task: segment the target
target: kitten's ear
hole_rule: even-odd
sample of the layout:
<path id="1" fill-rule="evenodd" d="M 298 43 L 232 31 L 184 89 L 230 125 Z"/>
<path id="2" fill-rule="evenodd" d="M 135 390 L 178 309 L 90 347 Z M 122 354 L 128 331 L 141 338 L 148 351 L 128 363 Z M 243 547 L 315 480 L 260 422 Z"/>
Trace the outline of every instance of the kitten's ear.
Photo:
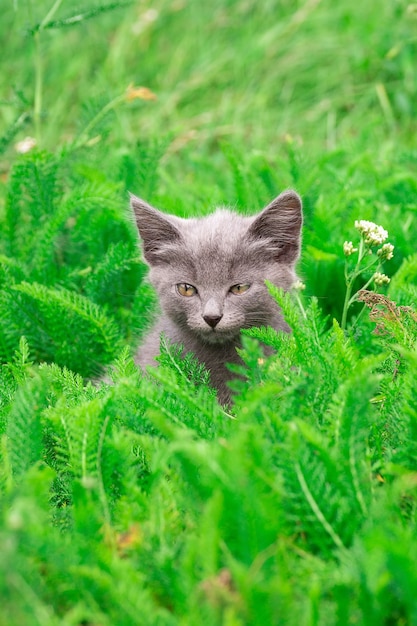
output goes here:
<path id="1" fill-rule="evenodd" d="M 145 259 L 149 264 L 153 265 L 163 261 L 164 253 L 167 245 L 181 241 L 181 235 L 174 223 L 175 218 L 159 211 L 141 199 L 130 193 L 130 205 L 133 210 L 138 230 L 143 243 L 143 251 Z"/>
<path id="2" fill-rule="evenodd" d="M 255 218 L 248 230 L 248 234 L 251 239 L 258 241 L 264 241 L 273 252 L 276 259 L 284 263 L 293 264 L 299 256 L 301 241 L 302 211 L 302 203 L 300 198 L 295 191 L 290 190 L 282 193 L 276 198 Z"/>

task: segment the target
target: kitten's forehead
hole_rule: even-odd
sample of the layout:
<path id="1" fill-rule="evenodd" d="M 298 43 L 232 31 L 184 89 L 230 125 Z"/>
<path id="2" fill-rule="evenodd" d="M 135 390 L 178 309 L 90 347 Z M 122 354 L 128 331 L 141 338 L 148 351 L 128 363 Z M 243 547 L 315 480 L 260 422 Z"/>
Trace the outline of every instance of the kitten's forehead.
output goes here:
<path id="1" fill-rule="evenodd" d="M 188 219 L 183 221 L 182 234 L 185 245 L 184 252 L 191 262 L 198 278 L 219 279 L 219 277 L 228 277 L 239 265 L 244 263 L 243 257 L 246 256 L 244 243 L 246 234 L 252 218 L 244 217 L 223 209 L 218 209 L 215 213 L 200 219 Z"/>
<path id="2" fill-rule="evenodd" d="M 192 244 L 197 244 L 201 246 L 222 248 L 233 247 L 240 242 L 242 238 L 246 233 L 253 218 L 241 216 L 225 209 L 217 209 L 217 211 L 209 215 L 202 218 L 194 218 L 183 220 L 183 225 L 182 232 Z"/>

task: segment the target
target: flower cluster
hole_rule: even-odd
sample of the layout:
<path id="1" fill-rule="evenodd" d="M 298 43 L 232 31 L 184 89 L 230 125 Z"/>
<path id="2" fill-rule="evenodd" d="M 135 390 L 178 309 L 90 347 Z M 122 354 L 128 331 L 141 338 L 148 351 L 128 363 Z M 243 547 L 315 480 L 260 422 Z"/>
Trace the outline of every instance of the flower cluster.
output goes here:
<path id="1" fill-rule="evenodd" d="M 383 227 L 376 224 L 372 222 L 365 220 L 355 220 L 355 227 L 363 237 L 366 244 L 371 246 L 374 245 L 380 245 L 384 243 L 388 237 L 388 233 Z"/>
<path id="2" fill-rule="evenodd" d="M 343 245 L 343 249 L 345 256 L 349 256 L 358 251 L 358 250 L 359 249 L 354 247 L 352 242 L 350 241 L 345 241 Z"/>
<path id="3" fill-rule="evenodd" d="M 146 87 L 142 86 L 135 87 L 132 83 L 127 87 L 125 96 L 128 101 L 136 99 L 147 100 L 145 101 L 153 100 L 157 100 L 156 94 Z"/>
<path id="4" fill-rule="evenodd" d="M 386 275 L 380 272 L 375 272 L 373 276 L 373 281 L 374 281 L 376 285 L 380 285 L 387 284 L 390 282 L 390 278 Z"/>
<path id="5" fill-rule="evenodd" d="M 393 253 L 394 247 L 393 245 L 389 243 L 385 243 L 377 252 L 377 254 L 380 258 L 381 261 L 385 260 L 389 260 L 393 258 Z"/>
<path id="6" fill-rule="evenodd" d="M 294 290 L 301 291 L 305 290 L 306 286 L 302 281 L 298 280 L 293 283 L 292 287 Z"/>
<path id="7" fill-rule="evenodd" d="M 34 148 L 37 144 L 37 140 L 33 138 L 28 136 L 23 139 L 15 144 L 15 151 L 21 154 L 24 154 L 28 152 Z"/>

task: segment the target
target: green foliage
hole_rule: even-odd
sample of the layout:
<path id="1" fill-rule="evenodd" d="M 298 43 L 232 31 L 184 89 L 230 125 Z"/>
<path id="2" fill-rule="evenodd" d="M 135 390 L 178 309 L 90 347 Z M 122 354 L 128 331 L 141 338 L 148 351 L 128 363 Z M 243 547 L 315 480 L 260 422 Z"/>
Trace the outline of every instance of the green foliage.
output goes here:
<path id="1" fill-rule="evenodd" d="M 14 364 L 15 387 L 7 417 L 7 439 L 3 443 L 1 470 L 7 524 L 2 531 L 19 540 L 7 560 L 18 581 L 24 575 L 41 615 L 53 594 L 53 620 L 99 619 L 106 623 L 128 623 L 140 606 L 144 623 L 194 623 L 199 614 L 215 625 L 230 615 L 236 623 L 282 620 L 290 624 L 316 613 L 320 623 L 348 623 L 353 618 L 367 621 L 370 602 L 374 622 L 411 614 L 414 604 L 411 593 L 413 548 L 409 544 L 416 512 L 415 465 L 416 400 L 414 383 L 417 360 L 408 343 L 396 346 L 403 363 L 393 378 L 392 363 L 386 355 L 392 335 L 374 336 L 381 356 L 358 360 L 357 349 L 336 324 L 327 331 L 314 300 L 307 308 L 271 287 L 295 333 L 283 336 L 266 329 L 246 331 L 278 350 L 266 359 L 255 339 L 247 339 L 242 353 L 247 369 L 247 383 L 240 381 L 232 416 L 224 413 L 208 387 L 207 373 L 190 356 L 181 360 L 181 350 L 162 342 L 160 368 L 140 378 L 125 349 L 115 367 L 113 387 L 85 385 L 81 377 L 54 365 L 44 365 L 37 371 L 29 366 L 25 342 Z M 71 568 L 73 583 L 68 589 L 60 573 L 63 566 Z M 29 508 L 44 523 L 28 526 Z M 397 425 L 398 414 L 386 407 L 403 406 L 401 429 Z M 401 593 L 391 593 L 383 582 L 385 575 Z M 3 592 L 14 598 L 13 578 Z M 137 588 L 134 596 L 127 590 L 133 579 Z M 27 567 L 34 549 L 39 557 Z M 378 570 L 381 584 L 373 582 Z"/>
<path id="2" fill-rule="evenodd" d="M 416 580 L 417 461 L 417 262 L 415 236 L 417 155 L 413 141 L 416 118 L 416 73 L 415 6 L 406 2 L 367 3 L 227 0 L 145 2 L 8 2 L 0 24 L 3 66 L 0 75 L 0 538 L 0 626 L 175 625 L 398 626 L 417 624 Z M 140 373 L 133 358 L 136 343 L 150 323 L 156 304 L 138 248 L 137 230 L 127 208 L 129 191 L 178 216 L 200 216 L 223 204 L 248 214 L 259 209 L 289 186 L 299 190 L 304 206 L 303 252 L 298 270 L 307 290 L 288 294 L 268 285 L 292 331 L 291 335 L 264 328 L 244 330 L 240 365 L 233 367 L 233 405 L 221 408 L 204 367 L 162 336 L 159 366 Z M 343 249 L 356 219 L 383 224 L 396 251 L 384 270 L 392 280 L 380 295 L 361 289 L 342 324 L 345 283 Z M 26 135 L 37 145 L 19 155 Z M 352 277 L 352 294 L 365 284 Z M 106 378 L 96 377 L 107 366 Z"/>
<path id="3" fill-rule="evenodd" d="M 2 361 L 8 360 L 16 348 L 21 335 L 25 335 L 32 351 L 38 360 L 55 361 L 87 376 L 96 373 L 101 366 L 115 357 L 125 337 L 133 338 L 146 323 L 154 297 L 148 286 L 142 283 L 145 273 L 137 248 L 137 237 L 133 228 L 126 218 L 116 185 L 98 180 L 92 171 L 79 175 L 67 155 L 51 155 L 44 152 L 32 152 L 18 161 L 10 174 L 3 226 L 3 253 L 0 258 L 1 276 L 0 350 Z"/>

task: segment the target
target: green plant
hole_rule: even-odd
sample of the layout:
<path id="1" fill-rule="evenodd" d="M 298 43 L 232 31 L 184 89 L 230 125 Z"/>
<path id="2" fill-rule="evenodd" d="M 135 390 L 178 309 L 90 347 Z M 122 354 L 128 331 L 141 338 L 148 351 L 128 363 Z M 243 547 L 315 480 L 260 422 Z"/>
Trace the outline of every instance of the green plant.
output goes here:
<path id="1" fill-rule="evenodd" d="M 27 6 L 8 2 L 0 20 L 3 65 L 0 74 L 0 498 L 0 626 L 176 625 L 399 626 L 416 624 L 416 491 L 417 257 L 415 252 L 416 176 L 415 128 L 416 60 L 413 6 L 407 3 L 292 2 L 231 0 L 125 3 L 94 4 L 83 0 L 75 7 L 40 0 Z M 248 214 L 260 209 L 283 189 L 295 187 L 303 198 L 305 222 L 299 276 L 306 287 L 287 295 L 269 286 L 293 332 L 283 335 L 264 327 L 243 332 L 242 364 L 234 370 L 234 405 L 226 412 L 217 402 L 206 371 L 195 359 L 162 339 L 159 366 L 141 373 L 131 356 L 153 313 L 155 302 L 137 246 L 137 231 L 126 208 L 128 190 L 179 216 L 198 216 L 226 204 Z M 365 236 L 363 221 L 385 225 L 395 250 L 383 295 L 370 282 L 381 260 Z M 356 220 L 361 231 L 356 253 L 341 259 L 340 243 Z M 32 141 L 34 114 L 43 151 Z M 89 380 L 107 366 L 106 379 Z"/>
<path id="2" fill-rule="evenodd" d="M 360 276 L 364 274 L 369 274 L 370 268 L 377 268 L 360 288 L 365 291 L 372 282 L 376 287 L 390 283 L 390 278 L 381 272 L 383 262 L 392 259 L 394 247 L 391 243 L 385 243 L 388 236 L 388 232 L 380 226 L 365 220 L 360 220 L 355 222 L 355 227 L 358 231 L 360 235 L 360 240 L 357 249 L 351 241 L 345 241 L 343 248 L 346 257 L 350 257 L 357 252 L 357 259 L 353 269 L 350 269 L 347 261 L 345 267 L 346 289 L 346 294 L 343 309 L 341 324 L 342 329 L 346 328 L 348 310 L 353 303 L 358 300 L 358 293 L 351 294 L 354 286 Z M 374 247 L 381 246 L 374 255 Z"/>
<path id="3" fill-rule="evenodd" d="M 51 155 L 45 152 L 32 152 L 20 158 L 11 173 L 3 222 L 4 237 L 2 242 L 0 294 L 0 352 L 3 363 L 13 354 L 23 333 L 38 360 L 54 361 L 89 376 L 97 373 L 101 366 L 113 359 L 120 349 L 124 337 L 134 338 L 149 314 L 153 298 L 150 288 L 142 282 L 146 269 L 138 257 L 136 233 L 124 216 L 116 185 L 94 179 L 91 169 L 87 177 L 76 173 L 68 155 Z"/>

